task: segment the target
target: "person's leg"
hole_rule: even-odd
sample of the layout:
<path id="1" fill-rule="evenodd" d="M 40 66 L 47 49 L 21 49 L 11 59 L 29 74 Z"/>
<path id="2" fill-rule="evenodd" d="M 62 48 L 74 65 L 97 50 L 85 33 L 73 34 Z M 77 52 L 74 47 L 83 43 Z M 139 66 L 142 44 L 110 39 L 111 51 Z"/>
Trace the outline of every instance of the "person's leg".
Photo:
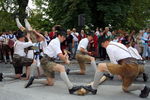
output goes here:
<path id="1" fill-rule="evenodd" d="M 86 72 L 86 67 L 84 62 L 80 62 L 78 61 L 80 69 L 80 72 L 78 72 L 79 74 L 84 75 Z"/>
<path id="2" fill-rule="evenodd" d="M 22 70 L 23 70 L 23 66 L 19 66 L 15 65 L 14 67 L 15 71 L 15 75 L 14 73 L 0 73 L 0 81 L 2 81 L 2 79 L 6 77 L 16 79 L 20 79 L 21 78 Z"/>
<path id="3" fill-rule="evenodd" d="M 124 92 L 128 92 L 138 90 L 142 91 L 141 92 L 139 96 L 142 98 L 144 98 L 148 97 L 148 96 L 150 92 L 150 88 L 146 86 L 144 85 L 146 84 L 132 84 L 132 83 L 134 80 L 134 78 L 128 78 L 130 77 L 126 78 L 123 78 L 123 81 L 122 88 Z"/>
<path id="4" fill-rule="evenodd" d="M 20 79 L 21 78 L 21 74 L 17 73 L 19 74 L 7 73 L 2 73 L 3 75 L 2 76 L 3 78 L 7 77 L 16 79 Z"/>
<path id="5" fill-rule="evenodd" d="M 16 20 L 17 27 L 21 30 L 24 31 L 22 30 L 26 30 L 25 29 L 22 25 L 19 20 L 19 18 L 14 19 Z"/>
<path id="6" fill-rule="evenodd" d="M 96 90 L 97 89 L 100 82 L 100 80 L 104 73 L 107 73 L 108 71 L 106 63 L 100 63 L 97 68 L 96 72 L 95 73 L 94 80 L 94 84 L 93 82 L 92 88 Z"/>
<path id="7" fill-rule="evenodd" d="M 69 93 L 72 94 L 76 91 L 80 89 L 82 87 L 78 86 L 74 86 L 69 79 L 66 73 L 65 68 L 63 65 L 58 64 L 52 68 L 54 69 L 52 70 L 59 72 L 60 72 L 60 76 L 63 81 L 64 81 L 67 86 L 69 90 Z"/>
<path id="8" fill-rule="evenodd" d="M 72 43 L 69 43 L 68 47 L 68 51 L 72 54 L 69 54 L 70 59 L 72 59 L 73 55 L 72 48 Z"/>
<path id="9" fill-rule="evenodd" d="M 12 60 L 11 51 L 8 52 L 10 63 L 12 63 Z"/>
<path id="10" fill-rule="evenodd" d="M 65 71 L 65 67 L 62 65 L 58 64 L 52 68 L 54 69 L 52 70 L 59 72 L 60 72 L 60 76 L 63 80 L 69 89 L 70 89 L 74 86 L 73 85 L 70 81 Z"/>
<path id="11" fill-rule="evenodd" d="M 83 74 L 85 74 L 86 70 L 85 62 L 91 62 L 91 65 L 94 69 L 95 71 L 97 67 L 95 60 L 95 58 L 88 55 L 76 54 L 76 60 L 78 61 L 80 69 L 80 73 Z"/>
<path id="12" fill-rule="evenodd" d="M 99 63 L 94 77 L 94 81 L 93 84 L 92 84 L 88 86 L 84 86 L 84 88 L 88 91 L 92 92 L 92 94 L 96 94 L 97 90 L 97 89 L 99 85 L 103 80 L 103 78 L 101 82 L 101 78 L 104 76 L 110 78 L 108 77 L 110 76 L 106 75 L 111 73 L 115 75 L 116 74 L 117 75 L 121 75 L 122 70 L 121 65 L 108 63 L 100 63 L 100 65 Z"/>
<path id="13" fill-rule="evenodd" d="M 28 80 L 30 76 L 30 66 L 26 66 L 26 78 L 21 78 L 24 80 Z"/>
<path id="14" fill-rule="evenodd" d="M 97 68 L 96 62 L 94 57 L 92 57 L 90 58 L 91 62 L 91 66 L 94 68 L 95 72 Z"/>
<path id="15" fill-rule="evenodd" d="M 80 55 L 79 57 L 79 61 L 80 59 L 82 63 L 82 61 L 87 62 L 91 62 L 91 66 L 95 69 L 93 70 L 96 71 L 97 67 L 95 60 L 95 58 L 88 55 Z"/>
<path id="16" fill-rule="evenodd" d="M 47 71 L 44 72 L 44 73 L 47 78 L 48 79 L 35 79 L 35 76 L 31 76 L 28 82 L 28 83 L 25 84 L 25 88 L 27 88 L 33 84 L 42 84 L 50 86 L 53 86 L 54 84 L 54 75 L 55 77 L 54 73 L 55 75 L 54 71 L 48 71 L 48 68 Z"/>
<path id="17" fill-rule="evenodd" d="M 78 42 L 74 42 L 74 48 L 73 57 L 75 58 L 76 53 L 78 45 Z"/>
<path id="18" fill-rule="evenodd" d="M 31 65 L 30 68 L 30 77 L 36 76 L 37 70 L 37 65 L 35 60 Z"/>
<path id="19" fill-rule="evenodd" d="M 95 95 L 97 93 L 97 89 L 101 81 L 100 79 L 104 76 L 103 74 L 108 72 L 108 71 L 107 67 L 105 63 L 100 63 L 97 68 L 97 69 L 95 73 L 94 80 L 93 84 L 92 84 L 88 86 L 84 86 L 83 88 Z"/>
<path id="20" fill-rule="evenodd" d="M 148 46 L 148 60 L 150 60 L 150 46 Z"/>
<path id="21" fill-rule="evenodd" d="M 7 53 L 3 53 L 3 56 L 5 64 L 7 63 L 6 54 Z"/>
<path id="22" fill-rule="evenodd" d="M 147 74 L 145 72 L 144 66 L 143 65 L 139 65 L 138 67 L 139 71 L 139 75 L 138 75 L 139 77 L 142 73 L 143 77 L 144 82 L 148 82 L 147 81 L 149 78 Z"/>
<path id="23" fill-rule="evenodd" d="M 24 78 L 24 80 L 28 80 L 30 76 L 30 67 L 34 62 L 34 60 L 30 58 L 24 57 L 20 57 L 20 61 L 22 65 L 26 66 L 26 78 Z"/>
<path id="24" fill-rule="evenodd" d="M 7 62 L 6 56 L 6 52 L 7 50 L 6 45 L 3 45 L 3 51 L 2 49 L 3 53 L 3 58 L 6 65 Z"/>
<path id="25" fill-rule="evenodd" d="M 143 51 L 142 57 L 145 59 L 146 59 L 147 53 L 147 47 L 149 46 L 145 45 L 142 45 L 144 46 Z"/>
<path id="26" fill-rule="evenodd" d="M 24 19 L 26 29 L 28 30 L 32 30 L 32 28 L 30 24 L 27 19 Z"/>
<path id="27" fill-rule="evenodd" d="M 124 92 L 128 92 L 138 90 L 143 90 L 145 86 L 145 84 L 132 84 L 134 80 L 135 79 L 129 77 L 127 78 L 123 78 L 122 81 L 123 79 L 122 88 Z"/>
<path id="28" fill-rule="evenodd" d="M 70 72 L 73 73 L 84 75 L 86 70 L 86 68 L 84 58 L 83 56 L 85 55 L 80 54 L 76 54 L 76 59 L 78 62 L 80 68 L 80 72 L 76 71 L 77 72 L 73 71 L 75 72 Z"/>
<path id="29" fill-rule="evenodd" d="M 44 56 L 41 60 L 41 65 L 44 71 L 45 76 L 47 77 L 47 80 L 45 80 L 35 79 L 35 74 L 37 70 L 36 68 L 37 68 L 35 60 L 31 66 L 32 70 L 31 68 L 32 72 L 31 70 L 31 76 L 29 80 L 25 85 L 25 88 L 27 88 L 33 84 L 33 83 L 37 83 L 51 85 L 54 83 L 53 81 L 55 74 L 53 70 L 52 72 L 53 66 L 57 65 L 56 64 L 52 62 L 48 62 L 50 61 L 46 58 Z"/>

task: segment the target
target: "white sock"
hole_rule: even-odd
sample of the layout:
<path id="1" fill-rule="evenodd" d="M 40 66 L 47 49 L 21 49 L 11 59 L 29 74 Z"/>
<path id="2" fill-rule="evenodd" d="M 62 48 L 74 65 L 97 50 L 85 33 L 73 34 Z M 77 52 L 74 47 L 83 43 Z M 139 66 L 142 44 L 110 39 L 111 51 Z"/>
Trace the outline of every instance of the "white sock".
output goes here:
<path id="1" fill-rule="evenodd" d="M 142 90 L 144 89 L 145 85 L 146 84 L 131 84 L 133 85 L 129 86 L 127 90 L 129 91 Z"/>
<path id="2" fill-rule="evenodd" d="M 94 78 L 94 82 L 92 86 L 93 89 L 97 89 L 99 85 L 101 77 L 103 76 L 103 72 L 100 72 L 96 71 Z"/>
<path id="3" fill-rule="evenodd" d="M 74 86 L 73 85 L 70 81 L 66 73 L 67 72 L 60 72 L 60 76 L 63 80 L 69 89 L 70 89 Z"/>
<path id="4" fill-rule="evenodd" d="M 36 63 L 33 63 L 31 66 L 30 73 L 30 77 L 35 76 L 37 72 L 37 68 Z"/>
<path id="5" fill-rule="evenodd" d="M 45 79 L 34 79 L 33 83 L 36 84 L 46 84 L 47 82 L 47 80 Z"/>
<path id="6" fill-rule="evenodd" d="M 13 73 L 3 73 L 3 77 L 16 78 L 16 75 Z"/>
<path id="7" fill-rule="evenodd" d="M 96 71 L 97 67 L 96 62 L 95 61 L 91 61 L 91 64 L 95 71 Z"/>
<path id="8" fill-rule="evenodd" d="M 3 56 L 5 62 L 7 62 L 6 56 Z"/>
<path id="9" fill-rule="evenodd" d="M 28 30 L 32 30 L 32 28 L 30 24 L 27 19 L 24 19 L 26 29 Z"/>
<path id="10" fill-rule="evenodd" d="M 12 62 L 12 58 L 10 54 L 9 56 L 10 62 Z"/>
<path id="11" fill-rule="evenodd" d="M 15 19 L 16 21 L 17 26 L 19 29 L 23 27 L 18 18 Z"/>

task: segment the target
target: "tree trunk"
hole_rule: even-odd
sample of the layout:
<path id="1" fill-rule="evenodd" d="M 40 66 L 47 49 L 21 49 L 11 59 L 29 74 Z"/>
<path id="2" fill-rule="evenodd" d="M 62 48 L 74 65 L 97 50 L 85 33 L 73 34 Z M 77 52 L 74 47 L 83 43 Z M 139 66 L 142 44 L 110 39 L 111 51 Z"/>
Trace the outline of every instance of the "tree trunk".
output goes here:
<path id="1" fill-rule="evenodd" d="M 20 21 L 22 24 L 23 26 L 24 24 L 24 19 L 25 19 L 27 15 L 26 12 L 26 8 L 28 4 L 29 0 L 17 0 L 19 7 L 18 9 L 19 13 L 19 17 Z"/>

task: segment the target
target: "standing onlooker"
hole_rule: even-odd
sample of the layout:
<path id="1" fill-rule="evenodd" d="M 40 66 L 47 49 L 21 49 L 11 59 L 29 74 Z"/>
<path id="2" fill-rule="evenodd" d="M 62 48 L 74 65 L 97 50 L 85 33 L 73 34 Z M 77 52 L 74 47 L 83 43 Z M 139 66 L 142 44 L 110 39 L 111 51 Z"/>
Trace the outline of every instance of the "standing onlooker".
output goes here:
<path id="1" fill-rule="evenodd" d="M 95 34 L 98 36 L 100 35 L 100 32 L 98 27 L 97 26 Z"/>
<path id="2" fill-rule="evenodd" d="M 143 47 L 143 52 L 142 56 L 145 60 L 147 56 L 148 58 L 148 38 L 150 31 L 150 29 L 147 29 L 145 33 L 143 34 L 142 39 L 143 41 L 142 42 L 144 49 Z"/>
<path id="3" fill-rule="evenodd" d="M 97 54 L 98 48 L 98 35 L 97 37 L 96 32 L 93 37 L 93 40 L 89 42 L 89 49 L 88 47 L 89 52 L 92 52 L 92 56 L 96 57 L 98 53 Z"/>
<path id="4" fill-rule="evenodd" d="M 52 30 L 49 34 L 50 40 L 54 39 L 56 36 L 55 31 L 55 27 L 52 27 Z"/>
<path id="5" fill-rule="evenodd" d="M 110 31 L 109 32 L 109 27 L 105 27 L 105 28 L 104 32 L 108 35 L 106 36 L 111 36 L 112 35 Z"/>
<path id="6" fill-rule="evenodd" d="M 150 60 L 150 32 L 149 30 L 148 39 L 148 60 Z"/>
<path id="7" fill-rule="evenodd" d="M 2 55 L 3 57 L 2 52 L 2 44 L 3 38 L 1 37 L 2 33 L 0 33 L 0 61 L 1 63 L 3 58 Z"/>
<path id="8" fill-rule="evenodd" d="M 140 55 L 142 55 L 142 51 L 143 49 L 142 44 L 142 40 L 141 39 L 143 35 L 144 31 L 142 30 L 140 30 L 139 33 L 136 38 L 136 43 L 135 47 L 138 51 Z"/>
<path id="9" fill-rule="evenodd" d="M 101 39 L 102 41 L 104 37 L 105 38 L 109 37 L 108 32 L 110 31 L 108 29 L 110 28 L 106 27 L 105 29 L 98 38 L 99 50 L 100 60 L 105 60 L 106 58 L 107 52 L 106 54 L 106 49 L 101 46 Z"/>
<path id="10" fill-rule="evenodd" d="M 48 45 L 50 41 L 50 36 L 49 38 L 48 33 L 46 30 L 44 33 L 44 36 L 47 42 Z"/>
<path id="11" fill-rule="evenodd" d="M 73 27 L 71 35 L 73 36 L 74 43 L 74 47 L 73 50 L 74 48 L 73 53 L 73 59 L 75 57 L 78 45 L 79 38 L 78 40 L 79 33 L 75 31 L 77 30 L 74 28 Z"/>
<path id="12" fill-rule="evenodd" d="M 79 41 L 83 39 L 84 38 L 86 38 L 86 34 L 84 30 L 81 30 L 81 33 L 79 35 L 79 39 L 78 37 Z"/>
<path id="13" fill-rule="evenodd" d="M 10 62 L 12 63 L 11 49 L 8 44 L 9 42 L 9 37 L 8 32 L 4 32 L 6 33 L 3 33 L 2 37 L 3 39 L 2 48 L 3 56 L 5 64 L 7 64 L 7 57 L 6 59 L 7 54 L 8 54 Z"/>
<path id="14" fill-rule="evenodd" d="M 72 54 L 69 54 L 69 58 L 72 59 L 73 55 L 72 48 L 74 47 L 74 43 L 73 36 L 71 34 L 71 30 L 69 29 L 67 29 L 67 38 L 66 36 L 67 47 L 68 51 Z"/>

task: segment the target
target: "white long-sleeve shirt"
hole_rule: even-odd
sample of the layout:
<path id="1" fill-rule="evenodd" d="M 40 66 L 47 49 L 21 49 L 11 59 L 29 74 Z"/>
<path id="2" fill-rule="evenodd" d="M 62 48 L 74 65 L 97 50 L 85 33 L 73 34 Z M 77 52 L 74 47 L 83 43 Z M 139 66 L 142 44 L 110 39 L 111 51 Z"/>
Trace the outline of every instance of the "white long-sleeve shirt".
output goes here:
<path id="1" fill-rule="evenodd" d="M 14 43 L 14 54 L 17 54 L 21 56 L 26 56 L 26 52 L 25 54 L 24 49 L 28 47 L 33 46 L 32 42 L 22 42 L 18 40 Z"/>

